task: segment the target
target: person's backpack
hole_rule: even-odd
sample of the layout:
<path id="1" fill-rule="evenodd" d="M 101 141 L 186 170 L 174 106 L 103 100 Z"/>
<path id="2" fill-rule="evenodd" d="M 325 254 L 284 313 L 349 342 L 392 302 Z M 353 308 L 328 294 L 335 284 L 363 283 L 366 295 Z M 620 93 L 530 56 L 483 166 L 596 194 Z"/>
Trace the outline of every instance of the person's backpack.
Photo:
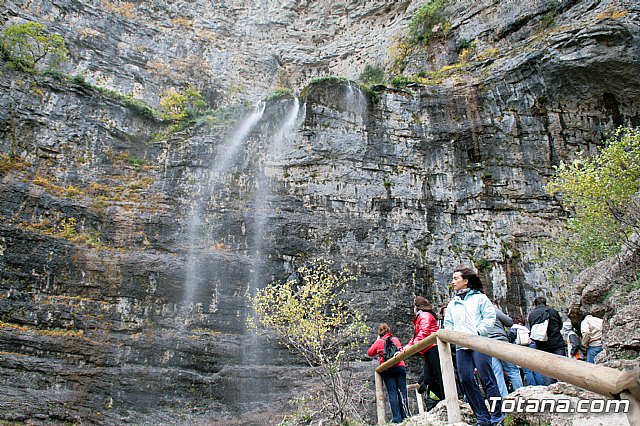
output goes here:
<path id="1" fill-rule="evenodd" d="M 528 346 L 531 344 L 531 339 L 529 333 L 529 331 L 524 326 L 517 324 L 513 327 L 516 329 L 516 337 L 514 343 L 519 345 Z"/>
<path id="2" fill-rule="evenodd" d="M 548 340 L 547 332 L 549 320 L 549 313 L 547 309 L 545 311 L 538 321 L 540 321 L 536 323 L 531 325 L 530 338 L 535 341 L 544 342 Z"/>
<path id="3" fill-rule="evenodd" d="M 385 343 L 382 354 L 383 361 L 386 361 L 392 358 L 399 350 L 395 344 L 392 340 L 391 336 L 385 339 Z"/>

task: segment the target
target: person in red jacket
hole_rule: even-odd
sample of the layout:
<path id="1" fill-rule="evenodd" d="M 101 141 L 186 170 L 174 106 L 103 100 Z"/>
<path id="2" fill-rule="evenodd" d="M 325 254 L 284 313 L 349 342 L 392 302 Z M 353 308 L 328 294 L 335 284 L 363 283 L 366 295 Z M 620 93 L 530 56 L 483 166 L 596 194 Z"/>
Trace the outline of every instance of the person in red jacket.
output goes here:
<path id="1" fill-rule="evenodd" d="M 402 361 L 382 372 L 381 375 L 386 387 L 392 412 L 392 423 L 400 423 L 408 416 L 407 403 L 406 370 L 404 361 Z M 384 347 L 387 339 L 391 339 L 392 341 L 399 350 L 402 348 L 401 343 L 398 338 L 392 336 L 390 328 L 386 323 L 381 323 L 378 327 L 378 338 L 367 351 L 367 355 L 371 357 L 378 355 L 380 364 L 384 363 L 383 355 Z"/>
<path id="2" fill-rule="evenodd" d="M 424 358 L 422 382 L 419 392 L 423 392 L 427 389 L 434 394 L 441 400 L 445 398 L 439 357 L 438 350 L 435 343 L 419 352 Z M 414 336 L 403 349 L 405 350 L 427 337 L 438 330 L 437 319 L 436 315 L 432 310 L 432 305 L 427 299 L 421 296 L 414 297 L 414 310 L 415 318 L 413 319 L 414 329 Z"/>

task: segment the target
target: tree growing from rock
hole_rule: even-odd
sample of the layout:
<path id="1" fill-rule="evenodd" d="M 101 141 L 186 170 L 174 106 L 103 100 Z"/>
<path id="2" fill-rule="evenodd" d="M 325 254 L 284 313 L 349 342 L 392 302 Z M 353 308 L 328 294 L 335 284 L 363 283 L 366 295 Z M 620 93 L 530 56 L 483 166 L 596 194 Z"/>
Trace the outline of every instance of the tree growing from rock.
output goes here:
<path id="1" fill-rule="evenodd" d="M 570 163 L 561 163 L 556 169 L 556 173 L 547 185 L 546 190 L 551 194 L 559 194 L 563 205 L 570 211 L 570 216 L 561 235 L 555 236 L 548 248 L 548 255 L 557 262 L 551 272 L 557 276 L 571 277 L 570 271 L 578 271 L 608 257 L 618 253 L 623 244 L 630 244 L 629 236 L 640 232 L 640 128 L 619 128 L 605 143 L 604 147 L 592 156 L 585 156 Z"/>
<path id="2" fill-rule="evenodd" d="M 317 418 L 330 417 L 338 424 L 346 424 L 349 418 L 359 417 L 361 384 L 354 380 L 348 363 L 359 355 L 369 333 L 362 313 L 352 307 L 344 297 L 348 283 L 356 279 L 345 271 L 333 271 L 331 262 L 322 259 L 297 268 L 297 278 L 283 283 L 273 283 L 256 293 L 251 302 L 256 315 L 249 319 L 250 327 L 259 327 L 272 335 L 281 343 L 301 355 L 314 370 L 324 386 L 317 398 L 305 398 L 306 412 Z"/>
<path id="3" fill-rule="evenodd" d="M 13 24 L 9 25 L 4 29 L 0 38 L 0 49 L 4 58 L 8 65 L 21 71 L 30 72 L 35 72 L 39 63 L 48 57 L 51 68 L 56 68 L 67 58 L 68 52 L 64 40 L 61 36 L 54 34 L 49 34 L 46 27 L 40 23 L 30 22 L 22 24 Z"/>
<path id="4" fill-rule="evenodd" d="M 185 90 L 177 90 L 174 88 L 170 88 L 163 92 L 159 101 L 162 118 L 177 121 L 183 120 L 203 111 L 206 107 L 206 103 L 203 99 L 202 94 L 190 84 Z"/>

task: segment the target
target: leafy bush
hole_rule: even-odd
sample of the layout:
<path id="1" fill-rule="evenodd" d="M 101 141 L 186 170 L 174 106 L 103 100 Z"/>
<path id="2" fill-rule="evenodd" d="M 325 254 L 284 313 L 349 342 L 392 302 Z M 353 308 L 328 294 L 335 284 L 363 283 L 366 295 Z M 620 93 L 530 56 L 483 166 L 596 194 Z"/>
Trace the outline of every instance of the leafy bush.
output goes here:
<path id="1" fill-rule="evenodd" d="M 181 121 L 187 118 L 195 116 L 206 108 L 206 104 L 198 90 L 191 86 L 183 91 L 178 91 L 174 88 L 170 88 L 162 94 L 160 101 L 160 110 L 163 118 L 177 121 Z"/>
<path id="2" fill-rule="evenodd" d="M 333 76 L 324 76 L 320 77 L 317 77 L 312 79 L 310 83 L 310 85 L 317 85 L 321 84 L 325 82 L 338 83 L 347 83 L 350 81 L 349 80 L 343 77 Z"/>
<path id="3" fill-rule="evenodd" d="M 5 59 L 10 67 L 19 70 L 27 72 L 35 72 L 37 66 L 43 59 L 49 58 L 51 67 L 56 68 L 67 58 L 68 52 L 62 37 L 54 34 L 47 34 L 46 27 L 38 23 L 30 22 L 23 24 L 12 24 L 7 26 L 2 33 L 0 40 L 0 48 Z"/>
<path id="4" fill-rule="evenodd" d="M 385 78 L 384 70 L 381 65 L 375 64 L 377 65 L 366 64 L 362 72 L 359 76 L 359 81 L 365 84 L 370 85 L 379 84 L 384 82 Z"/>
<path id="5" fill-rule="evenodd" d="M 448 0 L 433 0 L 424 4 L 417 9 L 412 18 L 409 24 L 408 42 L 412 45 L 424 44 L 435 34 L 446 34 L 450 28 L 450 24 L 446 19 L 443 13 Z"/>
<path id="6" fill-rule="evenodd" d="M 571 210 L 572 215 L 566 224 L 570 237 L 562 243 L 562 249 L 573 252 L 579 261 L 588 266 L 617 252 L 631 234 L 640 230 L 640 219 L 638 215 L 640 183 L 640 128 L 631 129 L 619 128 L 606 143 L 605 147 L 596 155 L 579 159 L 569 164 L 561 163 L 556 169 L 556 174 L 545 188 L 551 194 L 561 193 L 562 203 Z"/>
<path id="7" fill-rule="evenodd" d="M 318 260 L 297 269 L 298 279 L 282 283 L 274 283 L 259 291 L 251 301 L 257 317 L 249 319 L 249 326 L 272 332 L 277 340 L 299 353 L 314 370 L 324 385 L 318 397 L 322 401 L 315 414 L 321 416 L 329 416 L 341 424 L 353 416 L 358 416 L 359 401 L 358 388 L 346 363 L 357 356 L 369 332 L 362 313 L 351 307 L 343 298 L 347 284 L 355 278 L 343 272 L 334 272 L 331 268 L 331 262 Z"/>
<path id="8" fill-rule="evenodd" d="M 287 88 L 279 88 L 269 93 L 265 99 L 267 101 L 271 101 L 283 98 L 293 98 L 294 96 L 293 92 L 291 89 Z"/>
<path id="9" fill-rule="evenodd" d="M 545 187 L 550 194 L 560 194 L 563 205 L 570 210 L 570 216 L 563 228 L 550 238 L 540 240 L 541 252 L 541 260 L 545 262 L 547 275 L 556 288 L 553 294 L 553 304 L 567 304 L 572 291 L 572 280 L 582 270 L 618 252 L 623 244 L 632 244 L 628 238 L 631 234 L 640 232 L 640 129 L 628 129 L 620 128 L 606 143 L 604 148 L 594 156 L 581 158 L 571 163 L 562 163 L 557 167 L 556 174 Z"/>

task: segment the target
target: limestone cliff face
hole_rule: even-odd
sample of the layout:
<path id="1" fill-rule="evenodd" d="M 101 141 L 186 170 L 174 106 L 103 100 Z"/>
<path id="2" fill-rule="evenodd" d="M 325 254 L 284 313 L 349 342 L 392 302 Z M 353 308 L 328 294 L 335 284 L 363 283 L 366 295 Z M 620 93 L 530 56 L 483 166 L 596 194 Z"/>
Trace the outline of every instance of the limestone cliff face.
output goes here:
<path id="1" fill-rule="evenodd" d="M 0 76 L 0 142 L 3 153 L 0 183 L 0 384 L 7 398 L 0 405 L 0 419 L 151 424 L 176 421 L 273 424 L 287 409 L 285 402 L 311 384 L 298 360 L 281 348 L 245 332 L 248 295 L 271 280 L 289 278 L 299 260 L 326 256 L 359 277 L 350 292 L 373 326 L 383 320 L 392 323 L 404 341 L 409 337 L 410 302 L 414 293 L 427 295 L 437 304 L 447 301 L 451 269 L 461 262 L 476 265 L 490 294 L 511 313 L 526 309 L 533 293 L 559 293 L 546 282 L 535 238 L 550 233 L 566 213 L 542 189 L 555 164 L 581 150 L 593 150 L 613 127 L 640 125 L 638 6 L 633 2 L 632 1 L 450 2 L 446 10 L 452 25 L 449 35 L 404 58 L 405 74 L 438 70 L 457 61 L 461 40 L 476 41 L 477 58 L 434 85 L 379 86 L 375 95 L 365 94 L 346 79 L 323 79 L 310 84 L 311 77 L 331 74 L 355 79 L 364 64 L 384 60 L 394 35 L 402 31 L 419 2 L 150 2 L 4 1 L 2 24 L 28 19 L 42 22 L 64 36 L 72 56 L 64 71 L 83 80 L 5 71 Z M 175 132 L 122 98 L 95 89 L 95 84 L 155 105 L 163 88 L 195 85 L 219 114 Z M 237 100 L 256 101 L 280 84 L 301 90 L 299 99 L 285 98 L 237 108 Z"/>

